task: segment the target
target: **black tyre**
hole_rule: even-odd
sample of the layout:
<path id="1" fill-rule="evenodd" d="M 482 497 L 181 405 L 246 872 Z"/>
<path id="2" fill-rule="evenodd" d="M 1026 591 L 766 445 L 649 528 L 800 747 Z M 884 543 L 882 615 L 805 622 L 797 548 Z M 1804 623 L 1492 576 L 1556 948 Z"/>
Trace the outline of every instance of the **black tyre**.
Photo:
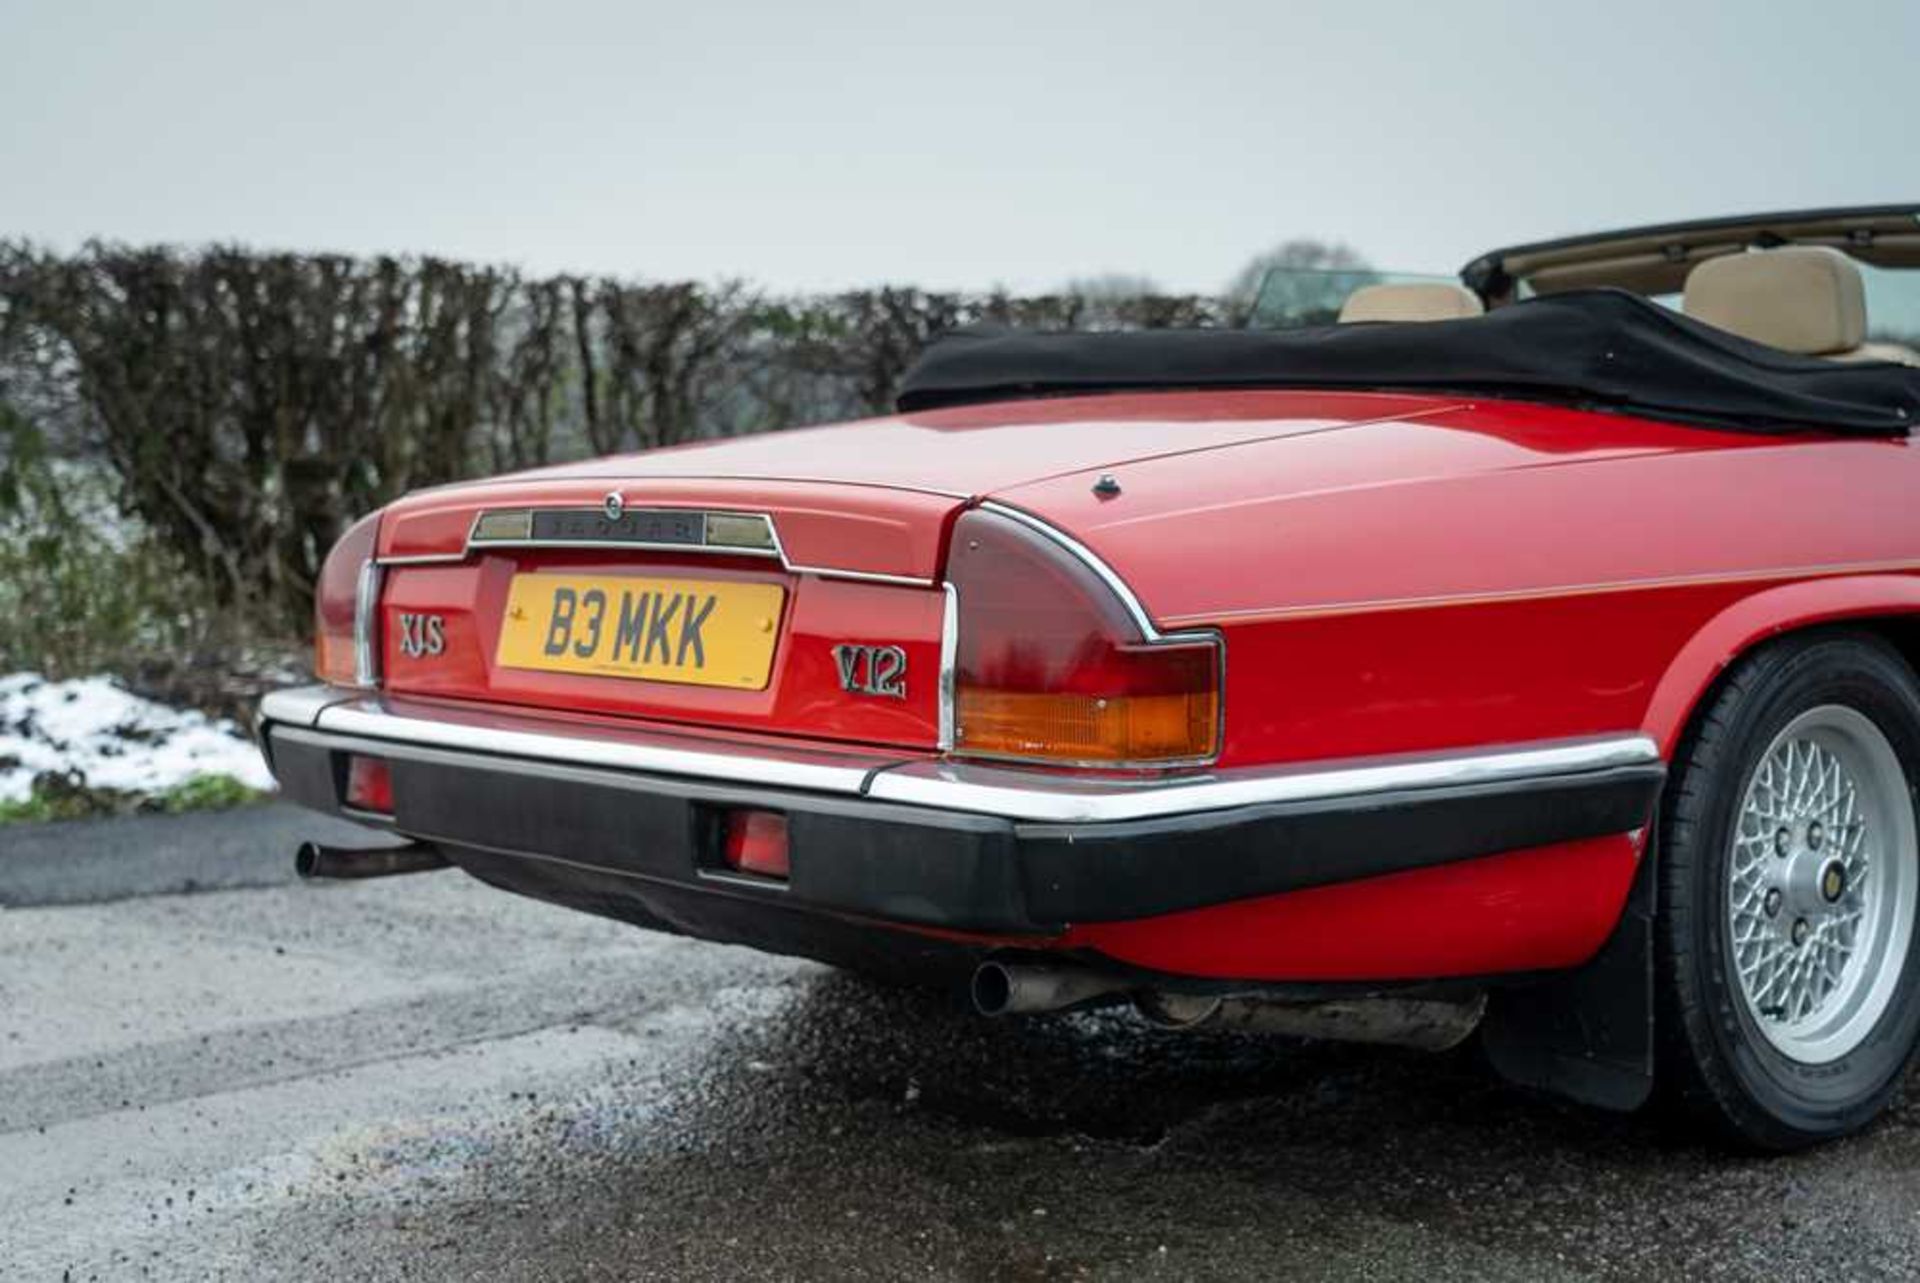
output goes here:
<path id="1" fill-rule="evenodd" d="M 1873 1119 L 1896 1090 L 1920 1035 L 1920 952 L 1914 930 L 1920 874 L 1915 784 L 1920 780 L 1920 682 L 1900 654 L 1875 635 L 1848 631 L 1785 638 L 1745 658 L 1722 682 L 1676 754 L 1662 812 L 1657 949 L 1662 1087 L 1690 1113 L 1744 1144 L 1768 1150 L 1790 1150 L 1855 1131 Z"/>

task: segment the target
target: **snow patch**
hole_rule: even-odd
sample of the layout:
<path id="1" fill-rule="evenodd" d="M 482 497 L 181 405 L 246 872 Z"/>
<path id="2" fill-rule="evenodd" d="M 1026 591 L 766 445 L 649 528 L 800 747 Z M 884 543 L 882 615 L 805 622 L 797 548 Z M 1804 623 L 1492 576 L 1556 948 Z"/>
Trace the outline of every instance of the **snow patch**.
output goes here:
<path id="1" fill-rule="evenodd" d="M 197 774 L 227 774 L 256 789 L 271 789 L 273 782 L 257 747 L 231 722 L 141 699 L 106 676 L 51 682 L 32 672 L 0 676 L 0 802 L 27 798 L 34 775 L 45 770 L 80 770 L 89 786 L 148 793 L 163 791 Z"/>

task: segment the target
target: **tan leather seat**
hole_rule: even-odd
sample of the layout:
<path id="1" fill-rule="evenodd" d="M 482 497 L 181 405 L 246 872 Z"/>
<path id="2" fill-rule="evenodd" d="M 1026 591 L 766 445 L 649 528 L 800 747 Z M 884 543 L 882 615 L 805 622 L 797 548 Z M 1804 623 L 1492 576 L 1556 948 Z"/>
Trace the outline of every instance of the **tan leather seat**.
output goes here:
<path id="1" fill-rule="evenodd" d="M 1444 282 L 1417 282 L 1413 283 L 1383 283 L 1364 286 L 1354 291 L 1345 301 L 1338 316 L 1339 323 L 1382 321 L 1391 322 L 1417 322 L 1466 318 L 1483 314 L 1484 306 L 1479 297 L 1460 285 Z"/>
<path id="2" fill-rule="evenodd" d="M 1894 344 L 1866 343 L 1867 319 L 1863 279 L 1857 265 L 1841 251 L 1821 246 L 1787 246 L 1776 249 L 1735 254 L 1709 259 L 1694 267 L 1685 280 L 1683 309 L 1692 318 L 1751 340 L 1786 351 L 1844 361 L 1881 360 L 1920 363 L 1915 354 Z"/>

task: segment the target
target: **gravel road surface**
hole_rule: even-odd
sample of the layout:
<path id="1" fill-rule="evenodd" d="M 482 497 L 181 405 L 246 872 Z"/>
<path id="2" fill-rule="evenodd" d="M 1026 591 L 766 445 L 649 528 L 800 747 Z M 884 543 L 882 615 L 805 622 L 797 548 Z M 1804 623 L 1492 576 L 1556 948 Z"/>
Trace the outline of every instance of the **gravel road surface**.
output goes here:
<path id="1" fill-rule="evenodd" d="M 0 830 L 0 1276 L 7 1279 L 1148 1278 L 1468 1279 L 1913 1277 L 1920 1262 L 1920 1111 L 1907 1102 L 1863 1138 L 1783 1161 L 1729 1157 L 1640 1121 L 1543 1101 L 1496 1085 L 1471 1058 L 1157 1032 L 1122 1014 L 985 1023 L 932 996 L 890 990 L 805 964 L 640 932 L 496 893 L 450 870 L 360 884 L 293 885 L 286 874 L 294 837 L 322 833 L 320 822 L 275 805 L 223 815 Z"/>

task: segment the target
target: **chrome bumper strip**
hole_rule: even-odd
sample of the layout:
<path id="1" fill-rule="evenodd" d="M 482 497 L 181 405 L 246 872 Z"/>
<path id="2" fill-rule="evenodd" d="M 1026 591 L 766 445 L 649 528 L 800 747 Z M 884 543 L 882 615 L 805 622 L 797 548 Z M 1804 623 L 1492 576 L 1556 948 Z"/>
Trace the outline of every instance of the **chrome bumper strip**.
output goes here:
<path id="1" fill-rule="evenodd" d="M 1647 737 L 1623 736 L 1546 742 L 1483 750 L 1212 771 L 1140 781 L 1059 777 L 980 763 L 915 762 L 876 773 L 866 793 L 874 799 L 1009 816 L 1027 821 L 1065 823 L 1139 820 L 1265 804 L 1326 801 L 1437 788 L 1508 784 L 1660 762 L 1657 746 Z"/>
<path id="2" fill-rule="evenodd" d="M 262 702 L 262 719 L 269 724 L 283 721 L 315 730 L 410 745 L 471 751 L 537 761 L 609 768 L 849 795 L 863 794 L 869 775 L 898 759 L 868 754 L 747 747 L 722 740 L 631 729 L 567 724 L 532 716 L 346 693 L 344 700 L 316 703 L 311 694 L 317 687 L 269 694 Z M 313 713 L 310 719 L 281 716 L 282 696 L 302 697 L 287 704 L 295 714 Z"/>
<path id="3" fill-rule="evenodd" d="M 766 748 L 647 730 L 572 726 L 525 716 L 380 699 L 324 686 L 271 692 L 262 702 L 260 720 L 381 741 L 511 756 L 517 758 L 823 792 L 1043 823 L 1078 823 L 1141 820 L 1264 804 L 1332 801 L 1437 788 L 1503 785 L 1625 767 L 1660 764 L 1655 741 L 1639 734 L 1560 740 L 1474 750 L 1187 773 L 1138 780 L 1067 775 L 981 763 L 911 760 L 870 752 Z"/>
<path id="4" fill-rule="evenodd" d="M 298 687 L 284 688 L 267 693 L 262 699 L 255 717 L 256 728 L 272 722 L 309 728 L 314 726 L 322 710 L 331 705 L 348 702 L 358 697 L 358 692 L 332 686 L 316 684 Z"/>

